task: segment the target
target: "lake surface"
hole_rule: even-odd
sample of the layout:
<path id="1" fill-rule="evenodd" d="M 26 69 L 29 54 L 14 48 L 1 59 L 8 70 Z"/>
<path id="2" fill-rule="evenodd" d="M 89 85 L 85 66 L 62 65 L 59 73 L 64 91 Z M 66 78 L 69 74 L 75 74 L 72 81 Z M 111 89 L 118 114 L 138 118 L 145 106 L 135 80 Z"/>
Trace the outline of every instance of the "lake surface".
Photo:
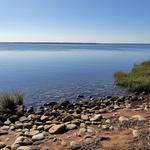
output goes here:
<path id="1" fill-rule="evenodd" d="M 64 99 L 75 100 L 79 94 L 85 95 L 86 97 L 93 96 L 116 95 L 122 95 L 125 91 L 122 89 L 115 87 L 114 82 L 113 73 L 116 71 L 130 71 L 135 63 L 139 63 L 145 60 L 150 59 L 150 45 L 142 44 L 55 44 L 41 44 L 29 43 L 20 44 L 0 43 L 0 92 L 12 92 L 18 90 L 22 91 L 24 95 L 25 99 L 25 104 L 29 105 L 33 105 L 46 102 L 45 101 L 57 100 L 56 101 Z"/>

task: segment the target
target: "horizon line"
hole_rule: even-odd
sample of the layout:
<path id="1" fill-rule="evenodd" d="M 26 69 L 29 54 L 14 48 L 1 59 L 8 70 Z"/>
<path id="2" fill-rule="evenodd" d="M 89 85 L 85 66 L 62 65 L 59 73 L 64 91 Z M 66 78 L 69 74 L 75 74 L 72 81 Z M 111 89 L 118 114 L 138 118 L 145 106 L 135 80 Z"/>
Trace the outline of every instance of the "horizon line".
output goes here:
<path id="1" fill-rule="evenodd" d="M 44 41 L 46 42 L 40 41 L 42 42 L 34 41 L 22 41 L 24 42 L 20 41 L 17 41 L 13 42 L 15 41 L 11 41 L 7 42 L 9 41 L 3 41 L 5 42 L 0 41 L 0 44 L 4 44 L 2 43 L 7 44 L 144 44 L 149 45 L 150 43 L 138 42 L 117 42 L 119 43 L 115 42 L 55 42 L 57 41 L 53 42 L 48 42 Z"/>

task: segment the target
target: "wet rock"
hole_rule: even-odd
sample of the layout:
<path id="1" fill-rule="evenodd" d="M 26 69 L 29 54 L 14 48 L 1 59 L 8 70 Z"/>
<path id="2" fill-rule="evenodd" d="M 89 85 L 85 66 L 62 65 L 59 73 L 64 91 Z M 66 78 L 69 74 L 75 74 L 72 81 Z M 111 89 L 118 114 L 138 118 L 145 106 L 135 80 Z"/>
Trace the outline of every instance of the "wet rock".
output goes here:
<path id="1" fill-rule="evenodd" d="M 43 140 L 45 138 L 43 133 L 38 133 L 40 134 L 37 134 L 33 136 L 32 135 L 32 140 L 35 141 Z"/>
<path id="2" fill-rule="evenodd" d="M 15 122 L 20 118 L 16 115 L 13 115 L 9 117 L 9 120 L 14 123 Z"/>
<path id="3" fill-rule="evenodd" d="M 58 102 L 51 102 L 46 104 L 48 105 L 47 106 L 53 107 L 58 104 L 56 103 Z"/>
<path id="4" fill-rule="evenodd" d="M 62 107 L 67 108 L 67 107 L 70 103 L 70 101 L 66 101 L 68 100 L 61 102 L 58 104 L 58 108 Z"/>
<path id="5" fill-rule="evenodd" d="M 54 125 L 49 129 L 49 133 L 53 134 L 57 134 L 64 133 L 66 130 L 66 125 L 62 124 L 58 125 Z"/>
<path id="6" fill-rule="evenodd" d="M 26 112 L 29 113 L 29 114 L 34 112 L 34 108 L 32 107 L 28 107 L 30 108 L 27 108 Z"/>

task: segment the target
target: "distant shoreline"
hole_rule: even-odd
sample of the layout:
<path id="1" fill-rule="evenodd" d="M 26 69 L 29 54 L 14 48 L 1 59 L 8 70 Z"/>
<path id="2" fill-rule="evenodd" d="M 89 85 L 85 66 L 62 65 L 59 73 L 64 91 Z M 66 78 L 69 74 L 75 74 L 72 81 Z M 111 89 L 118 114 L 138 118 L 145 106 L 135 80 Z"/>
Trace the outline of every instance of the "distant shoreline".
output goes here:
<path id="1" fill-rule="evenodd" d="M 102 45 L 106 44 L 109 45 L 117 45 L 115 44 L 120 45 L 125 45 L 123 44 L 128 45 L 150 45 L 150 43 L 100 43 L 94 42 L 96 43 L 92 42 L 0 42 L 0 44 L 95 44 Z"/>

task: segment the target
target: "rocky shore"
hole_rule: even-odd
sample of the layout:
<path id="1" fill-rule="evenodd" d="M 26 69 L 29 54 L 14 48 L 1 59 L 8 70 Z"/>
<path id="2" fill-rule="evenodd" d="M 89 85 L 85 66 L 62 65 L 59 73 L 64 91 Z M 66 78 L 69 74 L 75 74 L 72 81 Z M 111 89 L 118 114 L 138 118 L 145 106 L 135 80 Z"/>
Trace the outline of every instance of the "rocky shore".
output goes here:
<path id="1" fill-rule="evenodd" d="M 31 107 L 25 109 L 23 105 L 18 105 L 15 113 L 10 112 L 4 111 L 0 113 L 0 149 L 5 150 L 64 150 L 103 150 L 128 149 L 139 150 L 143 148 L 147 150 L 150 149 L 150 96 L 142 94 L 135 95 L 119 96 L 114 97 L 110 96 L 86 99 L 81 95 L 78 96 L 77 101 L 74 102 L 64 101 L 58 103 L 56 102 L 52 102 L 46 103 L 42 106 L 35 108 Z"/>

